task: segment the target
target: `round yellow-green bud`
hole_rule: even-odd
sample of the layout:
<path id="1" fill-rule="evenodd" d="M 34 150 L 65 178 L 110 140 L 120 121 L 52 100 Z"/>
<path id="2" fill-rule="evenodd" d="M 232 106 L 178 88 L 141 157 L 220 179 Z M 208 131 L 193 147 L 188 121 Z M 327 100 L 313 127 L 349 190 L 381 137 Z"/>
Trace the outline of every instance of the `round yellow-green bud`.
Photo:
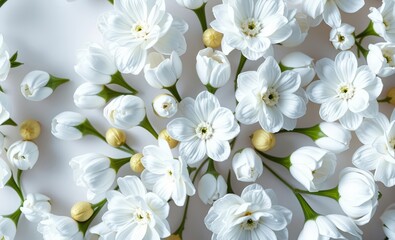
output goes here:
<path id="1" fill-rule="evenodd" d="M 170 235 L 170 236 L 165 239 L 167 240 L 181 240 L 181 239 L 180 235 L 176 234 L 174 234 Z"/>
<path id="2" fill-rule="evenodd" d="M 214 30 L 215 29 L 209 28 L 208 29 L 204 31 L 202 39 L 203 39 L 203 42 L 206 47 L 217 48 L 221 46 L 221 42 L 223 37 L 223 34 Z"/>
<path id="3" fill-rule="evenodd" d="M 168 144 L 171 149 L 175 148 L 178 144 L 179 142 L 171 137 L 168 132 L 167 129 L 163 129 L 159 134 L 158 138 L 165 140 Z"/>
<path id="4" fill-rule="evenodd" d="M 41 127 L 39 122 L 35 120 L 29 119 L 21 123 L 20 128 L 20 134 L 24 141 L 25 140 L 30 141 L 35 139 L 38 138 L 41 132 Z"/>
<path id="5" fill-rule="evenodd" d="M 141 164 L 141 160 L 143 156 L 143 154 L 139 153 L 137 153 L 133 155 L 130 160 L 130 166 L 132 170 L 133 171 L 137 173 L 141 173 L 144 169 L 144 167 L 142 163 Z"/>
<path id="6" fill-rule="evenodd" d="M 388 104 L 389 103 L 393 105 L 395 105 L 395 88 L 391 88 L 387 93 Z"/>
<path id="7" fill-rule="evenodd" d="M 266 131 L 262 129 L 259 129 L 254 132 L 251 138 L 252 145 L 259 151 L 263 152 L 267 151 L 271 149 L 275 146 L 276 142 L 276 139 L 274 134 Z"/>
<path id="8" fill-rule="evenodd" d="M 80 222 L 84 222 L 88 220 L 92 216 L 94 211 L 93 212 L 92 205 L 88 202 L 77 202 L 71 209 L 71 216 L 75 221 Z"/>
<path id="9" fill-rule="evenodd" d="M 126 140 L 126 136 L 125 132 L 119 129 L 115 128 L 109 128 L 106 133 L 105 137 L 108 144 L 114 147 L 119 147 L 125 144 Z"/>

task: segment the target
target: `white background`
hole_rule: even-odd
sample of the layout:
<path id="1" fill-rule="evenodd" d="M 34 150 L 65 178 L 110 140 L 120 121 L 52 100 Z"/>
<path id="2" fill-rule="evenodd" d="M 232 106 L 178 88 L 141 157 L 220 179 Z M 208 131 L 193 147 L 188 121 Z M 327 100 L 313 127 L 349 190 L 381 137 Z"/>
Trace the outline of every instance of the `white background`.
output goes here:
<path id="1" fill-rule="evenodd" d="M 41 192 L 52 199 L 53 214 L 69 215 L 69 209 L 75 202 L 85 200 L 86 194 L 85 190 L 76 186 L 68 162 L 74 156 L 90 152 L 97 152 L 113 157 L 121 157 L 126 156 L 111 148 L 96 138 L 88 137 L 75 142 L 60 141 L 50 134 L 50 123 L 52 118 L 59 113 L 66 110 L 78 111 L 88 116 L 92 123 L 103 133 L 110 126 L 103 118 L 100 110 L 81 111 L 73 105 L 73 92 L 84 81 L 74 73 L 73 67 L 76 62 L 77 50 L 83 48 L 87 42 L 102 42 L 101 36 L 96 26 L 97 17 L 113 7 L 105 0 L 82 0 L 71 2 L 64 0 L 9 0 L 0 10 L 0 33 L 2 33 L 11 53 L 19 52 L 18 60 L 25 63 L 22 67 L 12 69 L 8 78 L 2 85 L 13 105 L 12 118 L 19 123 L 28 118 L 36 119 L 42 123 L 42 135 L 35 141 L 40 148 L 40 158 L 34 169 L 23 173 L 22 180 L 25 193 Z M 197 78 L 195 70 L 195 55 L 202 47 L 200 25 L 192 12 L 176 5 L 174 0 L 166 1 L 168 11 L 174 15 L 185 19 L 191 27 L 186 35 L 188 46 L 187 53 L 181 57 L 184 65 L 183 75 L 178 86 L 181 95 L 194 97 L 204 89 Z M 73 81 L 58 88 L 54 94 L 42 102 L 30 102 L 24 99 L 19 90 L 19 85 L 25 74 L 33 70 L 44 70 L 55 76 L 71 79 Z M 323 24 L 311 31 L 304 45 L 291 49 L 276 47 L 276 58 L 280 59 L 288 52 L 299 50 L 318 60 L 324 57 L 334 58 L 338 52 L 329 43 L 329 28 Z M 258 182 L 266 188 L 272 188 L 277 193 L 279 204 L 288 207 L 295 214 L 289 228 L 290 239 L 296 239 L 303 225 L 303 214 L 293 194 L 266 170 Z M 211 233 L 205 228 L 203 219 L 210 207 L 201 203 L 200 199 L 196 196 L 192 198 L 184 238 L 190 240 L 210 239 Z M 362 227 L 365 239 L 384 239 L 379 217 L 387 206 L 394 201 L 395 192 L 393 188 L 389 189 L 378 183 L 380 190 L 383 194 L 379 207 L 371 223 Z M 167 122 L 153 115 L 150 104 L 154 96 L 161 92 L 148 86 L 141 76 L 126 76 L 129 82 L 140 91 L 139 96 L 146 100 L 148 116 L 158 131 L 164 128 Z M 269 153 L 278 156 L 286 156 L 300 146 L 314 144 L 304 136 L 287 134 L 279 136 L 277 146 Z M 366 0 L 366 6 L 358 14 L 343 14 L 343 21 L 356 26 L 356 33 L 361 32 L 368 23 L 368 6 L 380 6 L 379 0 Z M 141 128 L 133 128 L 128 133 L 128 144 L 139 151 L 147 144 L 155 144 L 154 139 Z M 0 190 L 0 215 L 8 214 L 18 207 L 18 197 L 8 188 Z M 19 223 L 16 240 L 43 239 L 36 229 L 36 224 L 28 222 L 23 216 Z M 316 197 L 307 198 L 316 211 L 323 214 L 340 213 L 339 207 L 335 201 Z M 353 133 L 352 149 L 339 156 L 337 172 L 327 184 L 327 188 L 336 186 L 339 171 L 346 166 L 351 166 L 351 155 L 360 144 Z M 298 122 L 299 127 L 311 126 L 320 122 L 318 115 L 318 106 L 310 103 L 307 115 Z M 234 109 L 234 100 L 232 96 L 232 82 L 216 93 L 223 105 Z M 249 146 L 249 136 L 254 130 L 258 129 L 258 125 L 243 126 L 235 150 Z M 172 230 L 176 229 L 180 221 L 183 209 L 171 205 L 171 212 L 169 218 Z M 10 142 L 20 140 L 15 127 L 1 127 L 10 138 Z M 235 73 L 240 53 L 234 50 L 229 56 Z M 244 70 L 256 70 L 263 60 L 246 63 Z M 216 165 L 218 170 L 225 175 L 230 167 L 230 161 Z M 214 20 L 210 9 L 220 0 L 212 0 L 207 4 L 208 21 Z M 384 97 L 387 89 L 394 85 L 394 78 L 383 79 L 385 88 L 381 97 Z M 381 104 L 379 109 L 388 116 L 392 111 L 393 107 L 387 104 Z M 237 194 L 248 184 L 232 181 Z M 285 178 L 294 183 L 285 170 L 274 166 Z M 121 175 L 132 173 L 127 166 L 121 170 Z M 368 37 L 365 41 L 378 41 Z M 366 64 L 361 59 L 360 64 Z"/>

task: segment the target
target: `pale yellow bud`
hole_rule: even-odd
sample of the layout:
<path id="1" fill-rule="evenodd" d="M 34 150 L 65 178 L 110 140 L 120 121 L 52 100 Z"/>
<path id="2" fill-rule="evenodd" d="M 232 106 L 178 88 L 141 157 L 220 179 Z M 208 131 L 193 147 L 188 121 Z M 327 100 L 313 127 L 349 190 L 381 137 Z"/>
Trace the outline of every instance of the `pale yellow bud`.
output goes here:
<path id="1" fill-rule="evenodd" d="M 170 148 L 175 148 L 178 144 L 179 142 L 171 137 L 168 132 L 167 129 L 163 129 L 159 134 L 159 138 L 165 140 L 168 144 Z"/>
<path id="2" fill-rule="evenodd" d="M 88 220 L 93 214 L 94 210 L 93 212 L 92 205 L 88 202 L 77 202 L 71 209 L 71 217 L 78 222 L 84 222 Z"/>
<path id="3" fill-rule="evenodd" d="M 221 46 L 221 42 L 223 37 L 223 34 L 218 32 L 211 28 L 209 28 L 203 32 L 203 42 L 206 47 L 217 48 Z"/>
<path id="4" fill-rule="evenodd" d="M 170 235 L 170 236 L 165 239 L 167 240 L 181 240 L 181 237 L 177 234 L 174 234 Z"/>
<path id="5" fill-rule="evenodd" d="M 395 105 L 395 88 L 391 88 L 387 93 L 388 103 L 393 104 L 391 105 Z"/>
<path id="6" fill-rule="evenodd" d="M 114 147 L 119 147 L 125 144 L 126 140 L 126 136 L 125 132 L 119 129 L 113 128 L 109 128 L 106 133 L 106 140 L 108 144 Z"/>
<path id="7" fill-rule="evenodd" d="M 130 166 L 132 170 L 133 171 L 137 173 L 141 173 L 144 169 L 144 167 L 141 162 L 141 160 L 143 156 L 143 154 L 139 153 L 137 153 L 133 155 L 130 160 Z"/>
<path id="8" fill-rule="evenodd" d="M 29 119 L 30 120 L 26 120 L 20 124 L 20 134 L 24 141 L 25 140 L 30 141 L 35 139 L 38 138 L 41 132 L 41 127 L 39 122 L 35 120 Z"/>
<path id="9" fill-rule="evenodd" d="M 254 132 L 251 139 L 252 145 L 259 151 L 263 152 L 267 151 L 271 149 L 275 146 L 276 142 L 276 139 L 274 134 L 266 131 L 262 129 L 259 129 Z"/>

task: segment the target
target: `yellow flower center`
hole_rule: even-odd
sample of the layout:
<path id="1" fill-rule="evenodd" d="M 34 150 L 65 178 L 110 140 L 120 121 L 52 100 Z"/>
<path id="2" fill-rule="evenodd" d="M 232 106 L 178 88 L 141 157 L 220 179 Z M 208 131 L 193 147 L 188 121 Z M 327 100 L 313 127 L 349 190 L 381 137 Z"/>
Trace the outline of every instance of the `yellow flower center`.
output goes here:
<path id="1" fill-rule="evenodd" d="M 147 212 L 141 209 L 137 209 L 134 215 L 134 217 L 137 223 L 142 225 L 146 225 L 147 224 L 151 221 L 151 217 L 150 213 Z"/>
<path id="2" fill-rule="evenodd" d="M 255 37 L 262 31 L 263 27 L 261 23 L 253 18 L 245 21 L 241 24 L 241 29 L 242 33 L 249 37 Z"/>
<path id="3" fill-rule="evenodd" d="M 279 95 L 277 91 L 273 88 L 269 88 L 261 97 L 262 101 L 264 101 L 266 105 L 270 106 L 274 106 L 278 103 L 279 99 Z"/>
<path id="4" fill-rule="evenodd" d="M 197 126 L 197 127 L 195 131 L 197 136 L 201 139 L 206 140 L 210 139 L 213 136 L 214 130 L 209 123 L 203 122 Z"/>
<path id="5" fill-rule="evenodd" d="M 350 84 L 347 84 L 340 86 L 338 90 L 338 97 L 344 100 L 348 100 L 352 98 L 354 96 L 355 88 Z"/>

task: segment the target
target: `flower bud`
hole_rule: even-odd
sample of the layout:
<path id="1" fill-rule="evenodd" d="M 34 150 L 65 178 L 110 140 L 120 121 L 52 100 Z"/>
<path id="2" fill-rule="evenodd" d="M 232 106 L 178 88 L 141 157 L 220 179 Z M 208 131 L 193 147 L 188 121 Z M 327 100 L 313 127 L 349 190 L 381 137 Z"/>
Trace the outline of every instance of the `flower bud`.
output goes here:
<path id="1" fill-rule="evenodd" d="M 221 175 L 215 176 L 214 175 L 210 173 L 206 173 L 206 174 L 202 176 L 198 184 L 198 195 L 204 204 L 213 204 L 214 201 L 217 200 L 222 197 L 227 193 L 227 185 L 225 180 Z"/>
<path id="2" fill-rule="evenodd" d="M 153 107 L 155 114 L 156 114 L 160 117 L 166 118 L 170 118 L 172 117 L 177 113 L 178 109 L 178 103 L 176 99 L 172 96 L 168 94 L 161 94 L 157 96 L 156 96 L 153 101 Z"/>
<path id="3" fill-rule="evenodd" d="M 137 153 L 133 155 L 130 160 L 130 166 L 132 170 L 133 171 L 137 173 L 141 173 L 144 169 L 144 167 L 141 161 L 143 154 L 139 153 Z"/>
<path id="4" fill-rule="evenodd" d="M 86 202 L 77 202 L 71 209 L 71 217 L 78 222 L 84 222 L 88 220 L 93 214 L 93 211 L 92 206 L 90 203 Z"/>
<path id="5" fill-rule="evenodd" d="M 165 239 L 167 240 L 181 240 L 181 239 L 180 235 L 176 234 L 174 234 L 170 235 L 170 236 Z"/>
<path id="6" fill-rule="evenodd" d="M 221 42 L 223 37 L 223 34 L 214 30 L 213 28 L 208 28 L 208 29 L 204 31 L 202 39 L 203 39 L 203 42 L 206 47 L 217 48 L 221 46 Z"/>
<path id="7" fill-rule="evenodd" d="M 252 145 L 259 151 L 263 152 L 267 151 L 271 149 L 275 146 L 276 142 L 276 139 L 274 134 L 266 131 L 262 129 L 259 129 L 254 132 L 251 139 Z"/>
<path id="8" fill-rule="evenodd" d="M 235 154 L 232 161 L 232 167 L 238 180 L 244 182 L 255 182 L 257 178 L 261 176 L 263 171 L 263 167 L 262 160 L 256 153 L 252 148 L 246 148 L 242 150 L 242 151 Z"/>
<path id="9" fill-rule="evenodd" d="M 123 145 L 126 141 L 126 136 L 125 132 L 119 129 L 115 128 L 109 128 L 106 133 L 105 137 L 108 144 L 114 147 L 118 147 Z"/>
<path id="10" fill-rule="evenodd" d="M 176 0 L 176 1 L 179 5 L 189 9 L 195 10 L 200 8 L 209 0 Z"/>
<path id="11" fill-rule="evenodd" d="M 207 48 L 199 51 L 196 58 L 197 63 L 196 66 L 196 70 L 200 80 L 204 85 L 208 85 L 215 88 L 219 88 L 225 85 L 229 81 L 231 74 L 231 67 L 229 62 L 226 56 L 223 52 L 217 50 L 215 51 L 211 48 Z"/>
<path id="12" fill-rule="evenodd" d="M 382 221 L 383 225 L 383 229 L 388 239 L 395 239 L 395 204 L 392 204 L 386 208 L 385 212 L 381 215 L 380 220 Z"/>
<path id="13" fill-rule="evenodd" d="M 391 88 L 387 93 L 387 98 L 389 99 L 388 102 L 389 103 L 393 105 L 395 105 L 395 88 Z"/>
<path id="14" fill-rule="evenodd" d="M 4 40 L 2 35 L 0 33 L 0 81 L 5 81 L 9 73 L 11 66 L 10 60 L 9 59 L 10 57 L 8 53 L 5 48 L 6 48 L 5 45 Z"/>
<path id="15" fill-rule="evenodd" d="M 45 218 L 48 213 L 50 213 L 51 209 L 50 199 L 46 196 L 38 193 L 33 193 L 35 194 L 29 194 L 27 195 L 25 200 L 20 208 L 21 211 L 30 222 L 38 222 Z"/>
<path id="16" fill-rule="evenodd" d="M 36 163 L 38 159 L 39 155 L 39 152 L 38 148 L 36 144 L 30 141 L 17 141 L 10 146 L 7 152 L 7 156 L 10 163 L 17 168 L 21 170 L 25 170 L 32 169 Z"/>
<path id="17" fill-rule="evenodd" d="M 168 132 L 167 129 L 163 129 L 159 134 L 158 138 L 160 139 L 164 139 L 168 144 L 171 149 L 175 148 L 178 144 L 179 142 L 171 137 Z"/>
<path id="18" fill-rule="evenodd" d="M 280 65 L 284 71 L 289 69 L 296 72 L 300 74 L 301 80 L 301 87 L 304 87 L 308 85 L 314 78 L 316 74 L 314 68 L 314 63 L 312 58 L 305 54 L 301 52 L 293 52 L 288 54 L 281 60 Z"/>
<path id="19" fill-rule="evenodd" d="M 35 139 L 38 138 L 41 132 L 41 127 L 39 122 L 35 120 L 29 119 L 21 123 L 20 128 L 20 134 L 24 141 L 25 140 L 30 141 Z"/>

